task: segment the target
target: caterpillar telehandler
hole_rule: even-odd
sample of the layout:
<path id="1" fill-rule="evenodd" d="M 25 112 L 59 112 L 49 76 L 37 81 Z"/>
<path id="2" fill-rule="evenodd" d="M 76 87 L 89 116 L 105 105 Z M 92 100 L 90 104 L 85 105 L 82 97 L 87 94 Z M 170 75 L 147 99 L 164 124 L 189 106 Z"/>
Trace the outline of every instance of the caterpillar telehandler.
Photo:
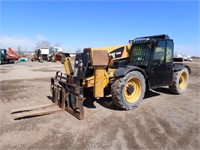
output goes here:
<path id="1" fill-rule="evenodd" d="M 167 34 L 153 36 L 139 37 L 129 41 L 129 44 L 120 46 L 101 48 L 85 48 L 82 53 L 77 54 L 74 61 L 74 66 L 69 56 L 65 59 L 64 66 L 67 73 L 56 72 L 55 77 L 51 78 L 51 83 L 52 99 L 54 104 L 59 106 L 62 110 L 66 110 L 80 120 L 84 118 L 84 111 L 83 107 L 84 95 L 84 89 L 92 88 L 93 92 L 93 96 L 98 99 L 104 97 L 104 89 L 109 88 L 111 93 L 113 102 L 119 107 L 126 110 L 131 110 L 138 106 L 141 101 L 143 100 L 146 90 L 153 89 L 163 86 L 168 86 L 171 91 L 176 94 L 180 94 L 184 92 L 188 86 L 189 76 L 191 70 L 189 66 L 181 63 L 174 63 L 173 60 L 174 44 L 172 38 L 171 40 Z"/>

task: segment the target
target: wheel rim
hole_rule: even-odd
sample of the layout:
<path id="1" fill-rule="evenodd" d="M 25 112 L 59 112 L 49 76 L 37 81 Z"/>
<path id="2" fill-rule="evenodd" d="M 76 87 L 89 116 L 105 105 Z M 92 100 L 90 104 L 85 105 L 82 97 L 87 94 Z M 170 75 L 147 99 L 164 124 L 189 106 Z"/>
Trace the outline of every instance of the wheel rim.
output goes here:
<path id="1" fill-rule="evenodd" d="M 187 79 L 187 74 L 184 72 L 183 72 L 180 77 L 179 82 L 179 89 L 181 90 L 185 88 L 186 87 Z"/>
<path id="2" fill-rule="evenodd" d="M 135 103 L 139 98 L 142 92 L 142 88 L 140 87 L 142 87 L 141 82 L 138 78 L 133 78 L 129 80 L 126 84 L 124 90 L 124 96 L 126 101 L 130 103 Z"/>

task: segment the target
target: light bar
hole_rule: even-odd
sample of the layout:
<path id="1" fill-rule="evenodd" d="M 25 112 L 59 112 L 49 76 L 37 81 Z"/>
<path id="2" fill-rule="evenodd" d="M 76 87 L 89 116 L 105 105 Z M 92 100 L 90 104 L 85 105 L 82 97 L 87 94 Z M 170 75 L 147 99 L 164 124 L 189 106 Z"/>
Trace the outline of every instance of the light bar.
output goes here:
<path id="1" fill-rule="evenodd" d="M 143 37 L 138 37 L 133 40 L 129 40 L 130 45 L 131 44 L 138 43 L 142 43 L 153 42 L 157 39 L 170 39 L 168 35 L 164 34 L 160 34 L 162 35 L 147 36 Z"/>

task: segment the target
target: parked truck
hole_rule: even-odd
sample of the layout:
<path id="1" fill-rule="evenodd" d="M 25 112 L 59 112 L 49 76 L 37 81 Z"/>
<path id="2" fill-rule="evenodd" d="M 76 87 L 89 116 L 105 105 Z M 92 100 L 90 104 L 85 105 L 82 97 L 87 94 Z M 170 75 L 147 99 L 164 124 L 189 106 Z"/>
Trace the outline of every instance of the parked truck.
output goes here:
<path id="1" fill-rule="evenodd" d="M 45 61 L 43 60 L 48 61 L 49 52 L 49 48 L 40 48 L 36 50 L 35 50 L 34 54 L 32 54 L 31 62 L 32 61 L 36 61 L 36 60 L 40 62 L 41 62 Z"/>
<path id="2" fill-rule="evenodd" d="M 0 64 L 3 64 L 14 63 L 19 60 L 20 57 L 18 53 L 13 50 L 12 48 L 8 48 L 8 50 L 4 49 L 0 49 Z"/>

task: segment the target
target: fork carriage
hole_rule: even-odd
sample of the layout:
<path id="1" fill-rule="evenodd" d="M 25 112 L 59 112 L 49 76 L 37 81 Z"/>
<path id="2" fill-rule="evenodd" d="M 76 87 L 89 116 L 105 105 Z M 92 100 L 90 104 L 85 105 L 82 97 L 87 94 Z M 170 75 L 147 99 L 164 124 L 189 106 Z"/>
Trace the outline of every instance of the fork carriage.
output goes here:
<path id="1" fill-rule="evenodd" d="M 51 85 L 52 99 L 53 103 L 57 104 L 62 110 L 66 110 L 67 111 L 74 116 L 79 119 L 82 120 L 84 116 L 83 101 L 84 101 L 83 92 L 83 87 L 80 86 L 80 82 L 77 77 L 75 77 L 71 75 L 67 75 L 59 71 L 57 71 L 55 77 L 51 78 Z"/>

